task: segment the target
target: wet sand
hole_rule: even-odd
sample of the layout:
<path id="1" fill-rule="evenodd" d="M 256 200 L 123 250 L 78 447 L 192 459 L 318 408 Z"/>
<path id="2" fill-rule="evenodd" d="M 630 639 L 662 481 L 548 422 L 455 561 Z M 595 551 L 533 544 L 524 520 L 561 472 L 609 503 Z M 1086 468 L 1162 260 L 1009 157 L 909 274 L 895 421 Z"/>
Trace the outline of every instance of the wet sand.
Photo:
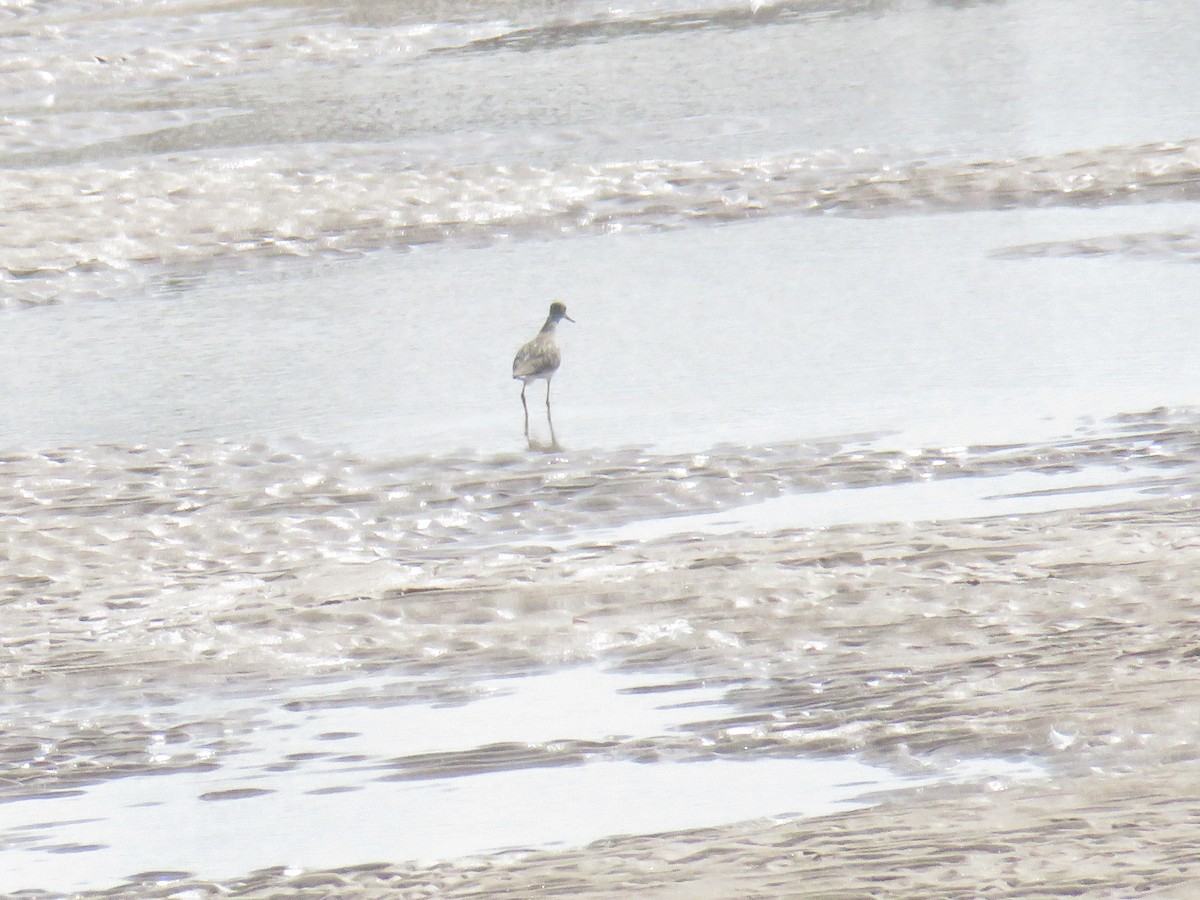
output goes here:
<path id="1" fill-rule="evenodd" d="M 157 888 L 143 883 L 127 895 L 148 897 L 229 895 L 256 898 L 280 895 L 308 898 L 555 896 L 624 897 L 632 892 L 649 897 L 931 897 L 1192 896 L 1198 874 L 1194 855 L 1196 766 L 1193 761 L 1133 777 L 1083 776 L 1064 789 L 1019 787 L 997 792 L 950 790 L 906 795 L 869 809 L 814 820 L 757 823 L 699 831 L 605 840 L 578 851 L 515 853 L 424 868 L 371 865 L 300 874 L 268 870 L 234 882 Z"/>
<path id="2" fill-rule="evenodd" d="M 0 894 L 21 897 L 565 897 L 1196 895 L 1196 586 L 1200 471 L 1194 206 L 1200 181 L 1190 3 L 1129 0 L 979 3 L 854 0 L 555 2 L 291 2 L 11 3 L 0 12 L 0 445 Z M 509 361 L 555 297 L 574 310 L 554 407 L 566 451 L 525 450 Z"/>
<path id="3" fill-rule="evenodd" d="M 244 686 L 246 705 L 265 709 L 299 690 L 318 709 L 328 686 L 366 675 L 403 675 L 425 698 L 470 705 L 480 679 L 589 665 L 696 682 L 722 694 L 723 711 L 697 706 L 694 717 L 653 736 L 574 742 L 545 740 L 398 759 L 387 772 L 422 770 L 424 779 L 516 768 L 625 762 L 654 766 L 721 760 L 854 759 L 915 778 L 983 758 L 1033 763 L 1044 777 L 978 776 L 879 791 L 865 808 L 806 818 L 766 809 L 761 820 L 550 849 L 534 847 L 426 865 L 368 858 L 333 867 L 279 867 L 220 881 L 176 869 L 74 896 L 614 896 L 634 890 L 654 896 L 833 896 L 1125 895 L 1150 889 L 1183 896 L 1194 878 L 1196 673 L 1195 600 L 1200 540 L 1194 489 L 1200 432 L 1186 415 L 1159 411 L 1052 444 L 906 456 L 857 448 L 715 453 L 692 473 L 723 466 L 740 494 L 778 495 L 781 482 L 847 492 L 905 480 L 975 479 L 1003 471 L 1085 472 L 1099 462 L 1137 473 L 1143 494 L 1125 502 L 1072 509 L 1079 478 L 1063 490 L 1063 507 L 1032 514 L 908 520 L 608 542 L 592 534 L 552 549 L 496 521 L 455 518 L 468 499 L 452 489 L 429 522 L 416 502 L 407 524 L 428 534 L 427 547 L 399 564 L 370 557 L 368 534 L 413 501 L 388 492 L 399 471 L 341 458 L 327 462 L 342 479 L 297 476 L 283 455 L 266 464 L 232 452 L 223 464 L 253 481 L 282 466 L 301 493 L 286 499 L 266 483 L 257 506 L 202 465 L 156 452 L 109 451 L 123 465 L 85 491 L 75 479 L 30 479 L 29 469 L 68 467 L 81 461 L 8 458 L 4 466 L 28 473 L 5 503 L 29 528 L 7 579 L 4 624 L 9 725 L 0 741 L 9 804 L 124 778 L 152 779 L 228 765 L 256 724 L 198 716 L 186 703 L 213 685 Z M 600 511 L 616 528 L 668 499 L 651 491 L 622 508 L 603 497 L 637 498 L 638 468 L 591 468 L 593 476 L 560 482 L 536 463 L 473 460 L 464 469 L 512 466 L 502 505 L 556 517 L 566 532 L 575 516 Z M 47 546 L 73 539 L 107 552 L 131 562 L 123 586 L 110 561 L 96 559 L 104 583 L 57 569 Z M 213 538 L 226 526 L 231 548 L 249 526 L 277 533 L 273 556 L 260 537 L 235 561 Z M 188 526 L 246 579 L 236 587 L 190 548 Z M 108 520 L 96 484 L 112 495 L 142 491 L 141 510 Z M 300 553 L 318 524 L 342 541 L 322 537 L 323 565 Z M 337 513 L 371 502 L 392 508 L 387 518 Z M 344 699 L 360 712 L 413 699 Z M 727 502 L 704 493 L 683 504 L 695 511 Z M 364 812 L 363 828 L 395 828 L 386 815 Z M 260 784 L 250 780 L 228 803 L 250 803 Z M 82 864 L 103 846 L 59 849 Z M 32 833 L 5 831 L 10 851 Z M 121 540 L 143 542 L 138 554 L 122 552 Z M 53 841 L 51 821 L 34 840 Z"/>
<path id="4" fill-rule="evenodd" d="M 1061 515 L 1027 524 L 1052 538 L 1031 548 L 1029 532 L 996 523 L 886 535 L 840 535 L 816 542 L 780 540 L 769 551 L 723 540 L 700 554 L 672 555 L 679 570 L 689 573 L 689 591 L 709 595 L 708 602 L 637 578 L 636 589 L 658 595 L 673 622 L 683 618 L 738 637 L 740 663 L 761 670 L 741 699 L 761 726 L 728 739 L 720 722 L 712 723 L 710 753 L 734 756 L 860 752 L 898 766 L 918 754 L 1029 754 L 1043 759 L 1054 774 L 1049 783 L 916 790 L 882 800 L 879 807 L 809 820 L 765 822 L 656 836 L 609 839 L 579 850 L 508 854 L 422 868 L 382 864 L 320 872 L 273 871 L 217 885 L 185 878 L 80 896 L 316 896 L 618 896 L 633 890 L 659 896 L 895 895 L 904 896 L 1054 895 L 1067 893 L 1118 896 L 1151 888 L 1185 894 L 1196 878 L 1194 794 L 1200 769 L 1190 737 L 1196 717 L 1194 615 L 1195 528 L 1179 533 L 1180 518 L 1195 519 L 1195 506 L 1169 506 L 1136 514 Z M 799 571 L 841 596 L 838 611 L 782 597 L 740 614 L 728 610 L 729 581 L 738 593 L 778 588 L 781 573 Z M 613 610 L 589 597 L 567 604 L 585 637 Z M 689 663 L 716 668 L 728 666 L 727 650 L 699 637 Z M 793 642 L 803 634 L 810 646 L 796 672 L 778 665 L 779 645 Z M 1173 537 L 1171 564 L 1147 559 L 1146 539 L 1165 530 Z M 614 654 L 635 667 L 656 656 L 648 646 Z M 887 568 L 884 578 L 864 576 L 867 568 Z M 713 552 L 730 560 L 713 565 Z"/>

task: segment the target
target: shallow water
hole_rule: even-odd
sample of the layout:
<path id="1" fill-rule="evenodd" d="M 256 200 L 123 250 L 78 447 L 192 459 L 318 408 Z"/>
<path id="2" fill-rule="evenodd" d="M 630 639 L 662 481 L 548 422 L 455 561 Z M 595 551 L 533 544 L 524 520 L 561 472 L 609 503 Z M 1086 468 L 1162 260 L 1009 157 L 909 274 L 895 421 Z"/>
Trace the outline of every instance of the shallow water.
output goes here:
<path id="1" fill-rule="evenodd" d="M 770 533 L 795 528 L 822 528 L 834 525 L 951 520 L 1022 515 L 1059 509 L 1072 509 L 1133 502 L 1163 486 L 1125 469 L 1084 469 L 1068 473 L 1034 475 L 1026 471 L 1015 475 L 919 481 L 821 493 L 790 494 L 714 513 L 703 513 L 639 521 L 605 532 L 585 534 L 584 540 L 652 540 L 671 535 L 690 534 Z"/>
<path id="2" fill-rule="evenodd" d="M 804 212 L 883 215 L 893 212 L 1120 204 L 1141 200 L 1193 199 L 1197 73 L 1189 61 L 1192 4 L 1068 0 L 967 5 L 885 0 L 801 0 L 745 5 L 541 3 L 394 5 L 115 5 L 88 16 L 18 4 L 0 35 L 4 51 L 0 190 L 8 213 L 0 235 L 3 296 L 9 305 L 61 302 L 80 296 L 151 295 L 221 258 L 242 269 L 257 262 L 439 244 L 662 228 Z"/>
<path id="3" fill-rule="evenodd" d="M 160 734 L 144 773 L 0 807 L 0 838 L 7 850 L 0 890 L 14 891 L 31 884 L 67 891 L 128 879 L 162 883 L 232 877 L 284 861 L 293 870 L 343 866 L 377 858 L 434 861 L 534 846 L 580 846 L 612 834 L 642 834 L 706 826 L 741 819 L 817 816 L 871 803 L 882 792 L 946 781 L 1013 781 L 1046 776 L 1037 764 L 975 759 L 934 775 L 904 777 L 849 759 L 787 759 L 706 752 L 660 754 L 657 744 L 698 717 L 734 717 L 734 710 L 720 702 L 725 691 L 694 683 L 648 682 L 644 676 L 571 669 L 524 678 L 478 683 L 458 704 L 414 704 L 413 685 L 376 677 L 294 691 L 267 714 L 230 698 L 193 698 L 182 711 L 194 718 L 219 719 L 236 738 L 228 754 L 211 754 L 211 767 L 157 775 L 153 768 L 195 748 Z"/>
<path id="4" fill-rule="evenodd" d="M 1130 893 L 1195 887 L 1195 614 L 1199 464 L 1195 204 L 1200 173 L 1194 3 L 787 0 L 775 3 L 591 2 L 0 4 L 0 676 L 0 890 L 123 896 L 601 896 L 784 896 L 800 882 L 823 894 Z M 554 394 L 559 450 L 523 441 L 510 359 L 555 297 L 571 307 Z"/>
<path id="5" fill-rule="evenodd" d="M 813 816 L 872 802 L 863 795 L 931 783 L 844 759 L 723 758 L 707 754 L 658 759 L 655 743 L 698 717 L 730 716 L 719 691 L 699 685 L 648 682 L 645 677 L 575 669 L 473 686 L 474 697 L 446 707 L 413 704 L 412 686 L 374 677 L 276 698 L 281 707 L 266 714 L 238 703 L 190 701 L 188 716 L 219 719 L 238 739 L 202 771 L 154 775 L 154 766 L 195 748 L 161 737 L 145 772 L 46 799 L 35 796 L 0 810 L 6 855 L 0 890 L 13 891 L 31 884 L 68 891 L 158 871 L 155 881 L 228 878 L 284 861 L 296 870 L 353 864 L 372 859 L 440 860 L 527 846 L 579 846 L 610 834 L 652 833 L 769 816 Z M 939 775 L 943 778 L 1029 778 L 1044 774 L 1037 767 L 982 760 Z M 289 824 L 264 830 L 263 822 Z"/>
<path id="6" fill-rule="evenodd" d="M 532 335 L 544 310 L 528 296 L 567 297 L 577 323 L 559 328 L 567 360 L 554 383 L 557 434 L 568 449 L 643 446 L 700 451 L 724 440 L 741 444 L 896 431 L 899 447 L 1048 437 L 1074 429 L 1080 418 L 1191 402 L 1200 374 L 1189 337 L 1200 328 L 1192 267 L 1160 264 L 1147 290 L 1147 265 L 1119 259 L 1008 260 L 991 254 L 1021 240 L 1091 228 L 1145 230 L 1185 215 L 1187 206 L 1160 205 L 1089 212 L 1058 210 L 858 221 L 788 219 L 646 236 L 614 236 L 464 250 L 446 248 L 409 257 L 377 256 L 262 276 L 214 277 L 184 294 L 157 301 L 65 305 L 12 316 L 0 333 L 0 432 L 12 446 L 166 443 L 204 438 L 277 441 L 295 434 L 384 456 L 469 449 L 493 452 L 522 448 L 519 386 L 508 378 L 512 349 Z M 532 387 L 534 437 L 547 442 L 539 384 Z M 870 270 L 874 277 L 858 284 L 846 273 Z"/>

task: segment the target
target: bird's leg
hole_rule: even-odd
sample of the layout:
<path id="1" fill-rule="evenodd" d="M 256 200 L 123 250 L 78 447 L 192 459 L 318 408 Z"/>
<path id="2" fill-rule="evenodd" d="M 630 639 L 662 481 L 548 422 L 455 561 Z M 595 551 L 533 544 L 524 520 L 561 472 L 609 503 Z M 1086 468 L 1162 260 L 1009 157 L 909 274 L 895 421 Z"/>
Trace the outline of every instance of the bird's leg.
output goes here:
<path id="1" fill-rule="evenodd" d="M 528 441 L 529 438 L 529 419 L 528 410 L 525 393 L 527 385 L 527 382 L 522 381 L 521 397 L 524 413 L 524 434 Z"/>
<path id="2" fill-rule="evenodd" d="M 547 378 L 546 399 L 546 404 L 547 418 L 549 426 L 551 439 L 551 445 L 553 449 L 557 450 L 559 446 L 555 434 L 551 413 L 550 394 L 551 380 Z"/>

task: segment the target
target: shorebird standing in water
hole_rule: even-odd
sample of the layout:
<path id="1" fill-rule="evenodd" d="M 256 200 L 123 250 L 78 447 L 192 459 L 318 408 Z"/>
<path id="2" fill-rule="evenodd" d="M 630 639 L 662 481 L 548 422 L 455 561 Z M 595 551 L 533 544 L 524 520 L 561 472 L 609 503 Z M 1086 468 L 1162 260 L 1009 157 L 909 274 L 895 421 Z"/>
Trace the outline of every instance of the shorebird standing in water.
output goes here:
<path id="1" fill-rule="evenodd" d="M 555 340 L 555 329 L 562 319 L 574 322 L 568 315 L 564 304 L 556 301 L 550 305 L 548 318 L 536 336 L 520 348 L 513 361 L 513 378 L 522 381 L 521 399 L 524 411 L 526 437 L 532 446 L 529 436 L 529 415 L 525 394 L 526 388 L 531 381 L 542 379 L 546 380 L 546 409 L 553 449 L 558 447 L 551 415 L 550 392 L 551 379 L 560 366 L 561 355 Z"/>

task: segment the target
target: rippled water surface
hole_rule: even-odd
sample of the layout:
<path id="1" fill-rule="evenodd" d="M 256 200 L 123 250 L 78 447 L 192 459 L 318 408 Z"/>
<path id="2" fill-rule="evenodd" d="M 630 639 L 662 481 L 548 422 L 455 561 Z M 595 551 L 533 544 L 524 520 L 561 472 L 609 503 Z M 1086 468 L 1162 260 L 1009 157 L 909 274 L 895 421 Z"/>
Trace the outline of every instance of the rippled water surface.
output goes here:
<path id="1" fill-rule="evenodd" d="M 31 897 L 790 896 L 797 888 L 843 896 L 1194 893 L 1196 747 L 1197 486 L 1200 474 L 1196 200 L 1200 183 L 1200 77 L 1193 46 L 1200 8 L 1189 2 L 866 0 L 354 3 L 0 2 L 0 802 L 0 892 Z M 509 364 L 554 298 L 568 303 L 551 448 L 537 384 L 528 444 Z"/>

